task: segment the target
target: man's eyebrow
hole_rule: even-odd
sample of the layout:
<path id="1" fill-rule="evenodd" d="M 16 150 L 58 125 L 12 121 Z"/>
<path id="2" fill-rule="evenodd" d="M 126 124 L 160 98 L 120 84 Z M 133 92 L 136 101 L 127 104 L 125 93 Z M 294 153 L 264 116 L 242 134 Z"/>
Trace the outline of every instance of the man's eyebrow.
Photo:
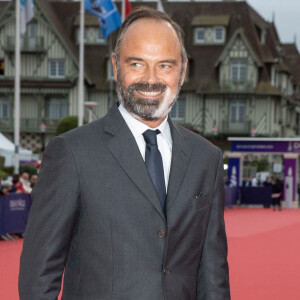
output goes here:
<path id="1" fill-rule="evenodd" d="M 143 61 L 143 59 L 142 58 L 134 57 L 130 57 L 132 56 L 128 57 L 125 59 L 126 64 L 127 63 L 128 63 L 134 60 L 135 61 Z"/>
<path id="2" fill-rule="evenodd" d="M 164 59 L 166 60 L 162 60 L 158 63 L 168 63 L 172 64 L 177 65 L 177 63 L 178 63 L 176 59 Z"/>
<path id="3" fill-rule="evenodd" d="M 139 61 L 143 62 L 144 60 L 142 58 L 130 56 L 131 57 L 127 57 L 125 60 L 126 63 L 128 63 L 132 61 Z M 171 63 L 169 64 L 177 65 L 178 63 L 179 62 L 175 59 L 165 59 L 158 62 L 161 63 Z"/>

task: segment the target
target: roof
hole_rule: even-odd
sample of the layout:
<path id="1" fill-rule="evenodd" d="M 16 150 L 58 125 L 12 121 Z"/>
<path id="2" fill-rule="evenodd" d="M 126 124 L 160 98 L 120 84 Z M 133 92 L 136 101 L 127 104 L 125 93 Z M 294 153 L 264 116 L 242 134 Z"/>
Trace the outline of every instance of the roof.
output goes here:
<path id="1" fill-rule="evenodd" d="M 290 71 L 293 77 L 293 82 L 298 85 L 300 85 L 300 55 L 295 44 L 293 43 L 289 43 L 285 44 L 281 44 L 283 58 L 284 62 Z"/>
<path id="2" fill-rule="evenodd" d="M 230 15 L 206 15 L 204 16 L 201 15 L 193 17 L 192 22 L 192 26 L 228 26 L 230 19 Z"/>
<path id="3" fill-rule="evenodd" d="M 183 29 L 186 35 L 185 43 L 190 63 L 189 80 L 184 84 L 182 89 L 186 91 L 195 91 L 199 93 L 216 93 L 221 92 L 219 86 L 218 63 L 223 56 L 230 43 L 238 32 L 242 33 L 244 41 L 259 68 L 259 83 L 255 93 L 262 93 L 279 94 L 278 90 L 271 85 L 270 80 L 271 75 L 270 64 L 278 63 L 279 69 L 283 72 L 290 73 L 293 77 L 294 82 L 300 83 L 300 60 L 298 50 L 294 44 L 282 44 L 280 40 L 274 23 L 265 21 L 246 1 L 225 1 L 213 2 L 209 1 L 201 2 L 163 2 L 164 9 Z M 79 55 L 76 31 L 79 25 L 80 2 L 51 0 L 36 0 L 36 4 L 44 13 L 77 64 Z M 85 44 L 85 67 L 86 79 L 98 89 L 103 90 L 108 90 L 109 86 L 106 76 L 107 60 L 110 56 L 108 43 L 104 44 Z M 226 40 L 224 44 L 212 45 L 193 45 L 193 26 L 226 26 Z M 98 26 L 98 21 L 96 17 L 86 14 L 85 19 L 86 26 Z M 131 2 L 132 8 L 142 5 L 156 8 L 158 2 Z M 8 2 L 0 2 L 0 12 L 4 9 Z M 261 35 L 264 31 L 266 39 L 265 43 L 261 43 Z M 112 36 L 112 48 L 116 37 L 116 31 Z M 120 9 L 121 2 L 115 2 Z"/>

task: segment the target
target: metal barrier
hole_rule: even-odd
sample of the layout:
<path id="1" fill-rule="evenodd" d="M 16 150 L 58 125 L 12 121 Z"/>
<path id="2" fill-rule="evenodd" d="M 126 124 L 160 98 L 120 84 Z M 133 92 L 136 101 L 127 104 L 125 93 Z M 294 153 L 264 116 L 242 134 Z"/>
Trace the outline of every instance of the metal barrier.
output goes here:
<path id="1" fill-rule="evenodd" d="M 4 236 L 11 233 L 24 233 L 25 229 L 27 223 L 29 211 L 31 206 L 31 198 L 29 194 L 19 194 L 12 194 L 5 196 L 0 196 L 0 236 Z"/>

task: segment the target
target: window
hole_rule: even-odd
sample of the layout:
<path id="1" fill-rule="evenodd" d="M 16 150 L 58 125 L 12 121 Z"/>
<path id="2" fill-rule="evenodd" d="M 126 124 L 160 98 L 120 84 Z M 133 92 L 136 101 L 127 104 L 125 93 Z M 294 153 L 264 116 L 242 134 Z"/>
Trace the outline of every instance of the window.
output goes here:
<path id="1" fill-rule="evenodd" d="M 4 75 L 5 67 L 5 63 L 4 59 L 0 59 L 0 76 L 4 76 L 5 74 Z"/>
<path id="2" fill-rule="evenodd" d="M 224 43 L 225 39 L 225 28 L 221 26 L 219 26 L 214 28 L 214 41 L 217 43 Z"/>
<path id="3" fill-rule="evenodd" d="M 68 116 L 68 101 L 64 98 L 51 98 L 46 101 L 45 114 L 47 119 L 58 120 L 67 116 Z"/>
<path id="4" fill-rule="evenodd" d="M 50 60 L 49 63 L 49 77 L 56 78 L 61 78 L 65 77 L 65 61 L 63 60 Z"/>
<path id="5" fill-rule="evenodd" d="M 231 101 L 230 102 L 230 122 L 233 123 L 241 123 L 245 121 L 245 105 L 246 105 L 244 100 L 233 100 Z"/>
<path id="6" fill-rule="evenodd" d="M 99 27 L 97 37 L 97 42 L 100 43 L 105 43 L 105 40 L 103 36 L 103 35 L 102 31 Z"/>
<path id="7" fill-rule="evenodd" d="M 27 26 L 27 30 L 28 48 L 31 49 L 35 49 L 37 46 L 37 25 L 36 23 L 32 23 Z"/>
<path id="8" fill-rule="evenodd" d="M 245 59 L 235 59 L 230 62 L 230 78 L 233 83 L 244 83 L 247 79 L 247 60 Z"/>
<path id="9" fill-rule="evenodd" d="M 194 33 L 194 41 L 196 44 L 199 43 L 204 43 L 205 41 L 205 28 L 202 28 L 198 27 L 200 28 L 195 28 Z"/>
<path id="10" fill-rule="evenodd" d="M 178 99 L 173 106 L 171 111 L 170 113 L 170 117 L 177 120 L 184 120 L 185 114 L 185 106 L 186 102 L 185 99 Z"/>
<path id="11" fill-rule="evenodd" d="M 10 110 L 9 103 L 8 99 L 3 98 L 1 99 L 0 97 L 0 118 L 9 118 Z"/>

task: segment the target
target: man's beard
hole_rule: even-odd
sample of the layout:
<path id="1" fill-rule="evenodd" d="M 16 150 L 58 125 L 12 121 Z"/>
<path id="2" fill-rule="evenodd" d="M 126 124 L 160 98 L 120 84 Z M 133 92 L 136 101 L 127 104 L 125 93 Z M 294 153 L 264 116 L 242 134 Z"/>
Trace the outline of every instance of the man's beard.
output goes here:
<path id="1" fill-rule="evenodd" d="M 119 101 L 123 104 L 125 108 L 128 112 L 133 114 L 140 119 L 147 121 L 155 121 L 164 118 L 170 112 L 172 107 L 175 103 L 178 97 L 181 86 L 179 81 L 177 89 L 176 94 L 171 94 L 170 88 L 165 85 L 161 83 L 150 84 L 143 82 L 139 82 L 129 85 L 127 89 L 124 87 L 120 72 L 118 69 L 118 78 L 116 88 L 117 93 Z M 138 91 L 145 92 L 159 92 L 163 93 L 159 98 L 153 99 L 144 97 L 140 97 L 136 96 L 134 92 L 138 93 Z"/>

